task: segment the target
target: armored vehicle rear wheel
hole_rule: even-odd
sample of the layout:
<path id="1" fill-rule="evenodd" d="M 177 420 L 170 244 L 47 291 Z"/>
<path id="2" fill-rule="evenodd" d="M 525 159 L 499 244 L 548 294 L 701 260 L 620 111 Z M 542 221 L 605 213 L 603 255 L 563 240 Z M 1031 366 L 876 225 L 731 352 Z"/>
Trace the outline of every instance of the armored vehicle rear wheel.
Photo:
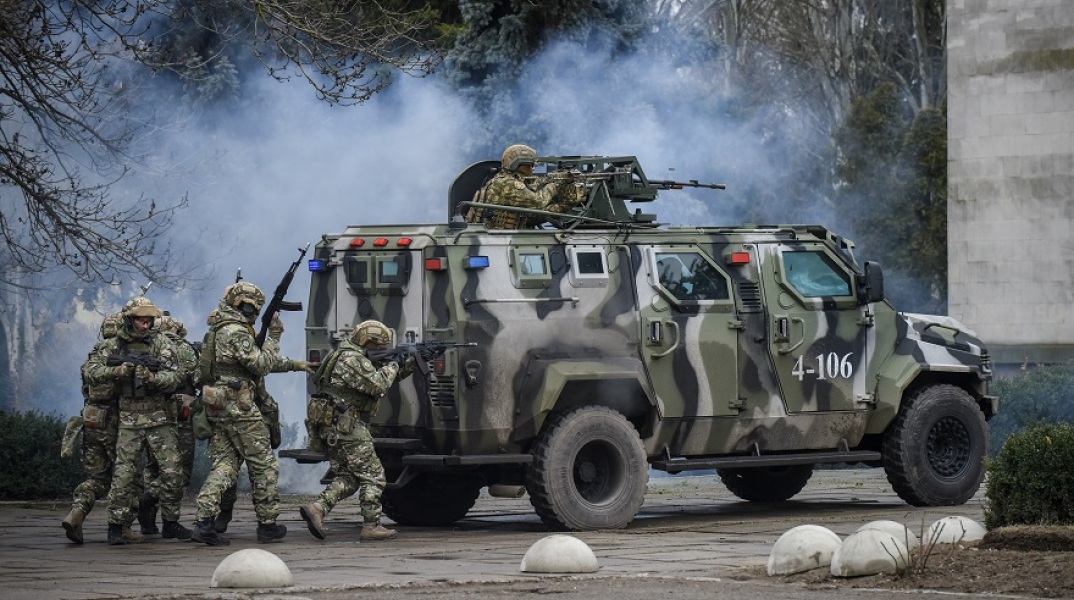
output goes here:
<path id="1" fill-rule="evenodd" d="M 619 412 L 603 407 L 587 406 L 551 416 L 533 449 L 534 462 L 527 470 L 526 487 L 536 512 L 548 526 L 558 529 L 584 530 L 625 527 L 635 516 L 643 501 L 648 479 L 648 465 L 645 452 L 637 431 Z"/>
<path id="2" fill-rule="evenodd" d="M 456 474 L 425 473 L 419 476 L 401 488 L 385 490 L 381 499 L 384 513 L 395 522 L 403 525 L 426 526 L 446 526 L 462 519 L 473 506 L 483 486 L 482 482 L 478 477 Z"/>
<path id="3" fill-rule="evenodd" d="M 718 474 L 725 485 L 736 497 L 752 502 L 781 502 L 789 499 L 801 491 L 811 477 L 813 470 L 813 465 L 792 465 L 781 467 L 767 467 L 732 469 L 717 469 Z"/>
<path id="4" fill-rule="evenodd" d="M 984 477 L 983 461 L 988 452 L 989 440 L 987 426 L 983 413 L 968 392 L 954 385 L 937 384 L 923 387 L 912 392 L 904 399 L 896 418 L 885 434 L 882 455 L 887 478 L 898 495 L 910 505 L 921 506 L 959 505 L 964 503 L 976 493 Z"/>

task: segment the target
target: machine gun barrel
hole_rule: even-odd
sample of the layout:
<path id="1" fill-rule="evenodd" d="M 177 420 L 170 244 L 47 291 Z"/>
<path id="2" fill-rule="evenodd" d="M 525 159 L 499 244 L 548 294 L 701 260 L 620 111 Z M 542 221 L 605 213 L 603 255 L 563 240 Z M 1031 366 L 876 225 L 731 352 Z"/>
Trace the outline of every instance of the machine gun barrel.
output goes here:
<path id="1" fill-rule="evenodd" d="M 697 180 L 690 180 L 683 182 L 668 180 L 657 180 L 649 179 L 649 184 L 658 189 L 681 189 L 685 187 L 713 189 L 726 189 L 726 184 L 710 183 L 701 183 Z"/>

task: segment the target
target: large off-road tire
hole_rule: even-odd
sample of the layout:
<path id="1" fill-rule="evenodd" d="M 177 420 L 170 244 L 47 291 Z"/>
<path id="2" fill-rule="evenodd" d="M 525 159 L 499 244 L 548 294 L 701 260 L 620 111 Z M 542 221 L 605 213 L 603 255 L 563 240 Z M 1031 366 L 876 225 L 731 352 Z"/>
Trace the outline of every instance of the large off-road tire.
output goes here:
<path id="1" fill-rule="evenodd" d="M 765 467 L 730 469 L 717 469 L 718 474 L 726 487 L 737 497 L 752 502 L 780 502 L 790 499 L 804 488 L 813 473 L 813 465 L 790 465 L 781 467 Z"/>
<path id="2" fill-rule="evenodd" d="M 882 452 L 885 471 L 894 491 L 907 503 L 917 506 L 961 505 L 975 495 L 984 477 L 984 458 L 988 455 L 989 441 L 988 430 L 984 415 L 968 392 L 954 385 L 934 384 L 916 389 L 905 397 L 896 418 L 885 434 Z"/>
<path id="3" fill-rule="evenodd" d="M 425 473 L 415 478 L 401 488 L 385 490 L 381 500 L 384 513 L 395 522 L 402 525 L 425 526 L 447 526 L 463 518 L 474 505 L 483 485 L 479 478 L 466 474 Z"/>
<path id="4" fill-rule="evenodd" d="M 648 465 L 645 451 L 637 431 L 620 413 L 604 407 L 587 406 L 550 416 L 532 451 L 535 460 L 526 473 L 526 487 L 532 504 L 544 523 L 555 529 L 583 530 L 623 528 L 633 519 L 643 502 L 648 480 Z"/>

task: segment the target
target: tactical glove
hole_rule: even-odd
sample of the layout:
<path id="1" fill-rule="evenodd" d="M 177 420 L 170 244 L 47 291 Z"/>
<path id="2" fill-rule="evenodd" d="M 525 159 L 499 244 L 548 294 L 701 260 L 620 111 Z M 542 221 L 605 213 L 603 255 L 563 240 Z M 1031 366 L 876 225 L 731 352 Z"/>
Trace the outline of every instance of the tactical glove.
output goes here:
<path id="1" fill-rule="evenodd" d="M 145 366 L 139 365 L 134 369 L 134 374 L 137 379 L 141 379 L 146 384 L 152 384 L 155 382 L 156 374 Z"/>
<path id="2" fill-rule="evenodd" d="M 118 379 L 125 379 L 130 377 L 134 371 L 134 366 L 130 363 L 124 363 L 110 368 L 110 373 L 113 378 Z"/>
<path id="3" fill-rule="evenodd" d="M 269 335 L 272 339 L 279 340 L 284 330 L 284 327 L 278 313 L 274 315 L 269 327 Z"/>

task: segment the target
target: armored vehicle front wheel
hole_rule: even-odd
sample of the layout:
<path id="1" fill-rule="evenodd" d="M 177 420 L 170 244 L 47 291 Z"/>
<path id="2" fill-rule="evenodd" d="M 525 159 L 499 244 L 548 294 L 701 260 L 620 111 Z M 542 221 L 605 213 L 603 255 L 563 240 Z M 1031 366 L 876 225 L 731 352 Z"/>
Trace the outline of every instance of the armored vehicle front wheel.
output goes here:
<path id="1" fill-rule="evenodd" d="M 898 495 L 910 505 L 921 506 L 959 505 L 967 501 L 977 492 L 984 477 L 984 459 L 988 452 L 989 440 L 987 425 L 983 414 L 970 394 L 957 386 L 946 384 L 934 384 L 919 388 L 905 397 L 895 420 L 885 434 L 882 455 L 887 478 Z"/>
<path id="2" fill-rule="evenodd" d="M 637 513 L 644 499 L 648 478 L 648 465 L 644 448 L 637 431 L 620 413 L 604 407 L 586 406 L 550 416 L 533 450 L 534 462 L 527 470 L 526 487 L 535 510 L 546 524 L 557 529 L 583 530 L 625 527 Z"/>
<path id="3" fill-rule="evenodd" d="M 813 465 L 791 465 L 780 467 L 765 467 L 730 469 L 717 469 L 718 474 L 725 485 L 736 497 L 752 502 L 781 502 L 789 499 L 801 491 L 813 474 Z"/>
<path id="4" fill-rule="evenodd" d="M 463 518 L 474 505 L 483 485 L 480 478 L 465 474 L 424 473 L 398 489 L 385 489 L 381 499 L 384 513 L 395 522 L 403 525 L 426 526 L 444 526 L 449 525 Z"/>

